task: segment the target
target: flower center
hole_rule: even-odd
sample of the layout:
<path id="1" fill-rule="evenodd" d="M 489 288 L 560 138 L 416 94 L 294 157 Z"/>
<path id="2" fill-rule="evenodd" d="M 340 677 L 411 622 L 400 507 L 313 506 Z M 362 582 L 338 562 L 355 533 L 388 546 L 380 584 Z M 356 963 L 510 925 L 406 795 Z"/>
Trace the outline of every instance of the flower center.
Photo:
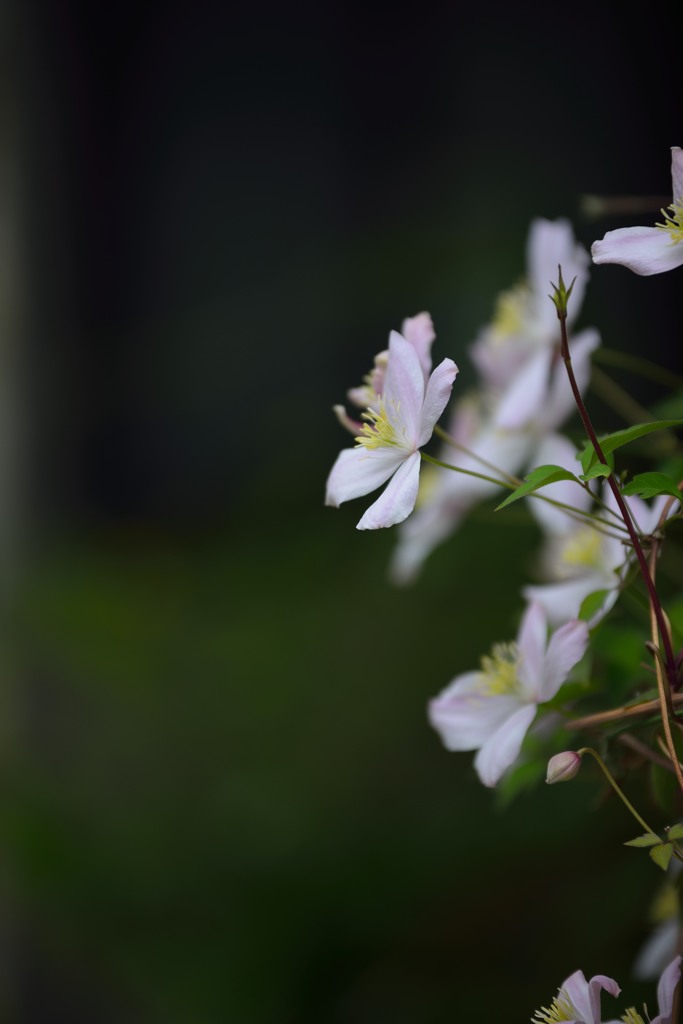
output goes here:
<path id="1" fill-rule="evenodd" d="M 600 533 L 589 526 L 584 526 L 576 530 L 567 540 L 562 549 L 562 561 L 564 565 L 572 567 L 595 567 L 599 565 L 602 545 Z"/>
<path id="2" fill-rule="evenodd" d="M 576 1021 L 578 1018 L 577 1012 L 570 1001 L 564 990 L 560 989 L 557 996 L 553 1000 L 551 1007 L 543 1007 L 535 1013 L 533 1018 L 531 1018 L 531 1024 L 556 1024 L 556 1022 L 571 1021 Z"/>
<path id="3" fill-rule="evenodd" d="M 669 232 L 671 236 L 671 240 L 673 244 L 683 241 L 683 199 L 676 203 L 672 203 L 668 208 L 660 210 L 666 222 L 662 223 L 657 222 L 656 227 L 660 228 Z"/>
<path id="4" fill-rule="evenodd" d="M 482 677 L 481 686 L 482 692 L 489 696 L 496 696 L 516 693 L 519 689 L 518 669 L 519 661 L 519 651 L 516 643 L 499 643 L 494 645 L 490 655 L 481 658 L 481 671 Z"/>
<path id="5" fill-rule="evenodd" d="M 384 399 L 380 396 L 377 410 L 369 407 L 360 417 L 366 421 L 363 425 L 361 434 L 355 438 L 358 447 L 364 446 L 369 450 L 373 450 L 386 447 L 405 447 L 405 442 L 399 436 L 394 425 L 390 420 L 388 416 Z"/>
<path id="6" fill-rule="evenodd" d="M 529 296 L 529 292 L 526 284 L 522 283 L 510 289 L 503 292 L 498 296 L 492 322 L 493 329 L 495 334 L 502 337 L 520 333 L 524 325 L 526 308 Z"/>
<path id="7" fill-rule="evenodd" d="M 644 1024 L 644 1019 L 633 1007 L 626 1010 L 625 1014 L 621 1017 L 624 1024 Z"/>

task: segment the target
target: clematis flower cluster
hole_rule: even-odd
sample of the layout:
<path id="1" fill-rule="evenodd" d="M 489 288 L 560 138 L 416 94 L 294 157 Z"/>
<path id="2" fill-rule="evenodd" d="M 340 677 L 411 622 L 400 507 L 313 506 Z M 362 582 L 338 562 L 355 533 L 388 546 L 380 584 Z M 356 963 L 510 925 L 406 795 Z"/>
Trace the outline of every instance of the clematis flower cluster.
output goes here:
<path id="1" fill-rule="evenodd" d="M 548 298 L 549 281 L 556 276 L 559 263 L 567 280 L 575 279 L 570 308 L 570 322 L 578 315 L 588 279 L 588 254 L 575 240 L 569 222 L 538 219 L 531 224 L 527 246 L 527 280 L 500 296 L 493 322 L 480 332 L 469 353 L 478 375 L 478 386 L 457 404 L 449 426 L 452 443 L 444 445 L 440 460 L 467 470 L 500 478 L 501 474 L 517 474 L 538 462 L 537 453 L 540 441 L 557 430 L 574 411 L 574 401 L 562 362 L 559 358 L 559 326 L 555 308 Z M 395 583 L 413 582 L 428 555 L 456 529 L 474 506 L 497 491 L 497 484 L 430 466 L 425 473 L 415 513 L 402 527 L 390 571 Z M 572 360 L 580 389 L 589 382 L 591 354 L 601 342 L 597 330 L 590 329 L 579 332 L 572 341 Z"/>

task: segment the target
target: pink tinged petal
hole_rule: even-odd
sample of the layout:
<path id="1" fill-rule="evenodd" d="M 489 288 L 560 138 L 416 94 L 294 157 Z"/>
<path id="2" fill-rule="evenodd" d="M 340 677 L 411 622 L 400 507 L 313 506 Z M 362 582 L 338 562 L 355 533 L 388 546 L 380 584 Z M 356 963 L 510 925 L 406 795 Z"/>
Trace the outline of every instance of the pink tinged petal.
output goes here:
<path id="1" fill-rule="evenodd" d="M 386 482 L 402 463 L 405 453 L 388 449 L 380 449 L 369 451 L 364 447 L 345 449 L 340 453 L 329 475 L 327 482 L 325 505 L 337 507 L 344 502 L 370 493 Z"/>
<path id="2" fill-rule="evenodd" d="M 419 453 L 415 452 L 405 458 L 405 452 L 401 458 L 405 459 L 399 467 L 380 496 L 367 510 L 357 525 L 359 530 L 383 528 L 398 524 L 407 518 L 414 508 L 419 486 L 420 463 L 421 459 Z"/>
<path id="3" fill-rule="evenodd" d="M 612 263 L 623 265 L 640 275 L 647 276 L 670 270 L 683 265 L 683 242 L 673 243 L 669 231 L 654 227 L 628 227 L 607 232 L 602 240 L 594 242 L 591 251 L 595 264 Z"/>
<path id="4" fill-rule="evenodd" d="M 580 1021 L 584 1024 L 600 1024 L 601 1020 L 600 1003 L 600 993 L 603 989 L 613 996 L 618 996 L 621 990 L 615 981 L 605 976 L 594 976 L 588 983 L 582 971 L 577 971 L 566 980 L 561 987 L 579 1015 Z"/>
<path id="5" fill-rule="evenodd" d="M 402 324 L 401 333 L 406 340 L 412 345 L 416 352 L 426 381 L 431 371 L 431 346 L 436 337 L 431 316 L 428 312 L 422 312 L 413 317 L 405 319 Z"/>
<path id="6" fill-rule="evenodd" d="M 489 696 L 481 692 L 482 676 L 481 672 L 469 672 L 458 677 L 436 698 L 428 704 L 428 717 L 431 725 L 438 732 L 445 747 L 452 751 L 472 750 L 480 748 L 519 709 L 519 701 L 514 697 L 502 695 Z"/>
<path id="7" fill-rule="evenodd" d="M 540 700 L 542 690 L 544 661 L 547 643 L 547 622 L 545 612 L 541 605 L 535 601 L 528 605 L 521 622 L 517 638 L 517 644 L 520 656 L 518 674 L 526 697 L 536 702 Z"/>
<path id="8" fill-rule="evenodd" d="M 551 638 L 545 658 L 544 674 L 540 699 L 544 701 L 550 700 L 554 697 L 574 666 L 579 662 L 585 653 L 589 638 L 589 632 L 587 624 L 582 621 L 575 620 L 567 623 L 555 632 Z"/>
<path id="9" fill-rule="evenodd" d="M 363 426 L 362 422 L 349 417 L 343 405 L 333 405 L 333 411 L 339 423 L 355 437 L 360 434 Z"/>
<path id="10" fill-rule="evenodd" d="M 385 406 L 388 417 L 407 446 L 416 447 L 419 419 L 424 399 L 425 386 L 423 373 L 415 349 L 399 334 L 393 330 L 390 334 L 389 356 L 384 389 Z"/>
<path id="11" fill-rule="evenodd" d="M 418 448 L 428 441 L 432 434 L 434 427 L 444 410 L 450 398 L 453 384 L 459 369 L 452 360 L 447 358 L 443 360 L 432 373 L 429 379 L 420 416 L 417 443 Z"/>
<path id="12" fill-rule="evenodd" d="M 679 204 L 683 198 L 683 150 L 679 147 L 672 147 L 672 175 L 673 197 L 673 204 Z"/>
<path id="13" fill-rule="evenodd" d="M 548 389 L 553 352 L 549 347 L 540 350 L 530 358 L 524 367 L 515 377 L 503 395 L 494 417 L 494 424 L 500 429 L 516 430 L 522 428 L 539 416 L 544 408 Z"/>
<path id="14" fill-rule="evenodd" d="M 523 740 L 536 712 L 536 705 L 530 704 L 519 708 L 484 744 L 475 759 L 474 766 L 483 784 L 489 787 L 495 786 L 505 772 L 514 762 L 519 754 Z"/>
<path id="15" fill-rule="evenodd" d="M 681 968 L 681 959 L 678 955 L 664 970 L 658 984 L 657 994 L 660 1014 L 652 1022 L 652 1024 L 669 1024 L 672 1014 L 674 994 L 680 978 Z"/>

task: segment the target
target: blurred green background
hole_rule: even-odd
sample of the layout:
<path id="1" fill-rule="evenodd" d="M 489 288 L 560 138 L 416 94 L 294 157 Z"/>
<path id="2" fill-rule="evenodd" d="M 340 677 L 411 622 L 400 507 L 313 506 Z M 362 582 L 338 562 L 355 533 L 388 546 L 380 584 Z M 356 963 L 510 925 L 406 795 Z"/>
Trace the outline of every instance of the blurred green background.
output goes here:
<path id="1" fill-rule="evenodd" d="M 437 326 L 436 359 L 453 356 L 468 387 L 467 348 L 491 314 L 496 294 L 523 275 L 526 233 L 532 216 L 570 216 L 585 245 L 624 220 L 581 221 L 580 193 L 670 195 L 669 146 L 682 143 L 679 65 L 666 54 L 680 36 L 680 14 L 658 1 L 630 20 L 619 3 L 581 1 L 565 11 L 510 4 L 373 7 L 351 3 L 232 6 L 207 3 L 104 7 L 66 2 L 2 6 L 0 213 L 2 419 L 0 548 L 5 567 L 0 735 L 0 1013 L 7 1021 L 281 1024 L 439 1024 L 471 1017 L 527 1019 L 575 968 L 627 980 L 656 880 L 644 860 L 619 845 L 633 832 L 621 808 L 601 804 L 593 771 L 562 790 L 540 788 L 506 808 L 477 782 L 469 755 L 448 755 L 426 723 L 425 702 L 498 640 L 513 636 L 538 534 L 525 514 L 481 512 L 431 560 L 415 588 L 397 591 L 385 579 L 394 536 L 355 532 L 361 503 L 335 511 L 321 507 L 325 477 L 345 437 L 330 413 L 405 317 L 428 308 Z M 580 323 L 599 326 L 606 346 L 646 352 L 680 372 L 680 273 L 645 280 L 610 266 L 594 272 Z M 641 401 L 654 397 L 642 384 L 626 379 Z"/>

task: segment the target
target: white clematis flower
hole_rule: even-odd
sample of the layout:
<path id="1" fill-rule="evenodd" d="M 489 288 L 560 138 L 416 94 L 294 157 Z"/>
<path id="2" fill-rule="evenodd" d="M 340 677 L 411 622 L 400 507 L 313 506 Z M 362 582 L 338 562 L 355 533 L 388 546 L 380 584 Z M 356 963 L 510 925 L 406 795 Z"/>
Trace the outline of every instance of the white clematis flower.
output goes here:
<path id="1" fill-rule="evenodd" d="M 478 750 L 474 764 L 481 781 L 488 786 L 494 786 L 517 758 L 525 735 L 535 716 L 538 706 L 552 699 L 585 652 L 588 641 L 588 629 L 585 623 L 577 621 L 568 622 L 548 639 L 546 615 L 540 604 L 532 603 L 526 608 L 515 643 L 495 645 L 491 655 L 482 659 L 481 669 L 458 676 L 429 706 L 429 720 L 440 736 L 446 748 L 453 751 Z"/>
<path id="2" fill-rule="evenodd" d="M 421 460 L 419 450 L 428 440 L 450 397 L 452 386 L 458 371 L 453 360 L 444 359 L 427 380 L 417 349 L 397 332 L 391 332 L 383 392 L 362 416 L 365 421 L 357 438 L 357 447 L 340 452 L 328 478 L 325 503 L 337 507 L 343 502 L 369 493 L 388 482 L 384 491 L 363 516 L 357 525 L 357 529 L 377 529 L 402 522 L 412 511 L 417 496 Z"/>
<path id="3" fill-rule="evenodd" d="M 556 1022 L 568 1022 L 568 1024 L 601 1024 L 600 994 L 603 989 L 616 998 L 621 990 L 616 981 L 605 976 L 598 975 L 587 981 L 582 971 L 576 971 L 561 986 L 550 1007 L 544 1007 L 536 1012 L 532 1020 L 532 1024 L 556 1024 Z"/>
<path id="4" fill-rule="evenodd" d="M 657 274 L 683 265 L 683 148 L 672 147 L 672 182 L 673 200 L 668 210 L 662 210 L 664 222 L 652 227 L 637 226 L 617 229 L 607 232 L 602 240 L 594 242 L 592 246 L 592 257 L 595 264 L 611 263 L 623 265 L 639 275 L 647 276 Z"/>

